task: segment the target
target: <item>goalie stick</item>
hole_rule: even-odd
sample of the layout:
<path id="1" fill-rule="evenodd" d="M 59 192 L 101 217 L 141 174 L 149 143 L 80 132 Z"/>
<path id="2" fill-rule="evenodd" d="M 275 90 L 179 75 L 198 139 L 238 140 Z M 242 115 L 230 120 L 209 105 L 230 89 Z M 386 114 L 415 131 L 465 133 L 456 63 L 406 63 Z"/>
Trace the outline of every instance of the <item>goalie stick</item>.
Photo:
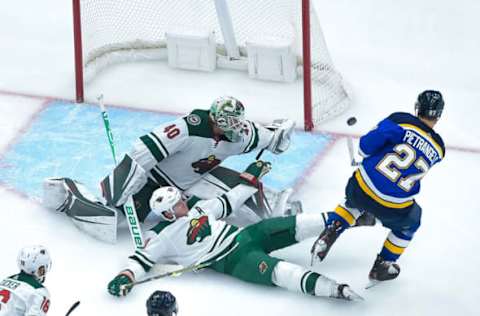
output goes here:
<path id="1" fill-rule="evenodd" d="M 359 166 L 360 164 L 360 162 L 356 161 L 354 156 L 353 141 L 351 136 L 347 136 L 347 145 L 350 159 L 351 165 L 352 166 Z M 356 124 L 357 120 L 355 117 L 350 117 L 347 121 L 347 125 L 350 126 L 352 126 Z"/>
<path id="2" fill-rule="evenodd" d="M 124 205 L 124 213 L 127 218 L 127 222 L 131 236 L 132 236 L 133 242 L 136 249 L 143 249 L 145 245 L 140 226 L 133 199 L 130 195 Z M 99 95 L 97 99 L 102 113 L 102 117 L 106 133 L 114 161 L 115 165 L 117 164 L 113 134 L 110 127 L 110 123 L 103 99 L 103 95 Z"/>

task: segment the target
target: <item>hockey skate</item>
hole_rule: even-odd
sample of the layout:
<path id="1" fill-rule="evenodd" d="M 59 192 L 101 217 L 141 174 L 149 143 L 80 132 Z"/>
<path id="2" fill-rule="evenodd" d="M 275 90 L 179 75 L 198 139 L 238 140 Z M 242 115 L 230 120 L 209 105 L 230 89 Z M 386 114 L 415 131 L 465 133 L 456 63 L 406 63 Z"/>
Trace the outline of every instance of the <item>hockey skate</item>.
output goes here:
<path id="1" fill-rule="evenodd" d="M 334 221 L 333 223 L 325 228 L 320 235 L 313 245 L 311 250 L 312 258 L 312 265 L 314 260 L 315 256 L 321 261 L 326 257 L 331 247 L 338 237 L 341 229 L 342 225 L 340 221 Z"/>
<path id="2" fill-rule="evenodd" d="M 364 298 L 351 289 L 348 284 L 339 284 L 337 288 L 337 293 L 332 296 L 334 298 L 350 301 L 353 301 L 364 300 Z"/>
<path id="3" fill-rule="evenodd" d="M 375 262 L 369 274 L 369 283 L 366 288 L 370 288 L 376 285 L 380 282 L 394 279 L 399 276 L 400 270 L 399 265 L 394 262 L 385 260 L 378 254 Z"/>

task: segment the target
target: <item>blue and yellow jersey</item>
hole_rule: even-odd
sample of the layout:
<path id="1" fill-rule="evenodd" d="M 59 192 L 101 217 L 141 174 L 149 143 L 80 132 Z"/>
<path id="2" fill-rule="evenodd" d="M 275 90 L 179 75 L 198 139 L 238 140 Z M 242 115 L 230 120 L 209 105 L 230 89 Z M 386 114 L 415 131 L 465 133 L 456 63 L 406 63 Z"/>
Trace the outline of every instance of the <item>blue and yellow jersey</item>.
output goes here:
<path id="1" fill-rule="evenodd" d="M 420 182 L 432 166 L 441 161 L 445 154 L 445 148 L 442 138 L 432 129 L 415 116 L 408 113 L 397 112 L 392 114 L 378 124 L 378 126 L 360 138 L 359 152 L 363 159 L 362 163 L 354 175 L 361 189 L 369 196 L 377 202 L 386 207 L 399 209 L 410 206 L 413 202 L 413 197 L 420 191 Z"/>

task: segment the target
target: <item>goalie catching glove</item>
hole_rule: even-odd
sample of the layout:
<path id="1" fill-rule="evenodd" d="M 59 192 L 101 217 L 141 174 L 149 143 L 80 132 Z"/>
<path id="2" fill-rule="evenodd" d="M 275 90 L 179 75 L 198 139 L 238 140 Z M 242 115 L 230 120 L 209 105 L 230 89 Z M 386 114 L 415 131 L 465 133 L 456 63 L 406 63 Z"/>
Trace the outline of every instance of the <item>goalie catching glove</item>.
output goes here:
<path id="1" fill-rule="evenodd" d="M 260 180 L 260 179 L 271 170 L 271 164 L 272 163 L 259 160 L 255 162 L 254 162 L 249 165 L 245 171 L 240 174 L 240 177 L 245 184 L 248 184 L 258 188 Z"/>
<path id="2" fill-rule="evenodd" d="M 271 152 L 275 154 L 279 154 L 285 152 L 289 148 L 291 140 L 291 136 L 293 131 L 295 127 L 295 122 L 289 119 L 278 119 L 273 121 L 270 125 L 264 126 L 269 130 L 273 131 L 274 135 L 270 143 L 267 148 Z"/>

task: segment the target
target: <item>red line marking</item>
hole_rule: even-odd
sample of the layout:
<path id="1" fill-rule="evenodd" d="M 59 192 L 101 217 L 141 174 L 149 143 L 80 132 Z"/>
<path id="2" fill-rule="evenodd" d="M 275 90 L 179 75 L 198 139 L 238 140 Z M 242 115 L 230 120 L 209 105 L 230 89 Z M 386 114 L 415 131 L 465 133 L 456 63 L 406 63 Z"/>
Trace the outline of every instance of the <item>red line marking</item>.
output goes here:
<path id="1" fill-rule="evenodd" d="M 293 193 L 295 193 L 299 191 L 301 187 L 305 184 L 306 180 L 312 175 L 314 170 L 326 156 L 337 142 L 340 138 L 335 135 L 331 135 L 332 139 L 331 139 L 329 144 L 324 149 L 320 151 L 310 164 L 304 171 L 301 176 L 297 179 L 293 186 Z"/>
<path id="2" fill-rule="evenodd" d="M 3 90 L 0 89 L 0 95 L 16 96 L 37 99 L 52 101 L 64 101 L 72 103 L 76 103 L 74 99 L 65 98 L 52 96 L 48 96 L 28 93 L 19 92 Z M 144 111 L 156 113 L 163 113 L 173 115 L 183 115 L 186 113 L 182 113 L 173 111 L 157 110 L 145 108 L 133 107 L 128 105 L 120 104 L 105 104 L 111 107 L 127 109 L 134 111 Z M 480 154 L 480 148 L 470 147 L 452 145 L 450 146 L 446 146 L 447 150 L 457 151 L 471 153 L 476 154 Z M 358 138 L 362 135 L 348 133 L 336 132 L 329 131 L 325 130 L 318 129 L 311 131 L 311 133 L 320 134 L 324 133 L 336 136 L 337 137 L 345 137 L 349 136 L 354 138 Z M 90 102 L 85 102 L 85 104 L 93 105 L 97 102 L 88 103 Z"/>

